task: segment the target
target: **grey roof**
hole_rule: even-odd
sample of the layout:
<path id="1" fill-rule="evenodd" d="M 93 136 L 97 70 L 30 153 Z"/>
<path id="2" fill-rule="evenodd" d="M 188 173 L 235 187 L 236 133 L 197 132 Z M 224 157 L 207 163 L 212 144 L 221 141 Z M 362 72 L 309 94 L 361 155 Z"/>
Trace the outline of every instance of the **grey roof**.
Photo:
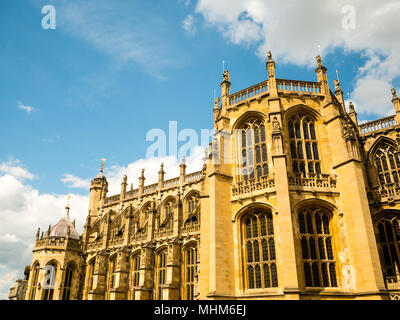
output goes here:
<path id="1" fill-rule="evenodd" d="M 58 221 L 55 225 L 51 227 L 50 232 L 50 237 L 67 237 L 68 232 L 68 228 L 70 233 L 69 236 L 70 238 L 79 240 L 80 236 L 76 229 L 73 225 L 69 218 L 70 217 L 64 217 Z M 48 232 L 46 232 L 45 236 L 49 238 Z"/>
<path id="2" fill-rule="evenodd" d="M 101 172 L 97 174 L 94 179 L 106 179 L 105 175 Z"/>

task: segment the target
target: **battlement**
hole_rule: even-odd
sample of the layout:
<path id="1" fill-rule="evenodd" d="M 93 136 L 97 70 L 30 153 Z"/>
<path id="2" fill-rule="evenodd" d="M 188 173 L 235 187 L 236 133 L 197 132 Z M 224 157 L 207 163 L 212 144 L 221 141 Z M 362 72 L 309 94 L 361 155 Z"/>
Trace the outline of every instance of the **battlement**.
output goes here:
<path id="1" fill-rule="evenodd" d="M 104 198 L 103 205 L 111 205 L 119 202 L 120 201 L 130 200 L 139 196 L 140 195 L 144 196 L 162 191 L 167 191 L 181 186 L 200 182 L 204 177 L 203 171 L 199 171 L 189 174 L 183 176 L 183 180 L 179 177 L 174 178 L 149 185 L 143 186 L 142 191 L 141 188 L 133 189 L 122 194 L 121 198 L 121 193 L 108 197 Z"/>
<path id="2" fill-rule="evenodd" d="M 82 244 L 81 240 L 74 239 L 66 237 L 48 237 L 40 239 L 39 239 L 35 241 L 34 249 L 33 250 L 34 252 L 40 250 L 46 249 L 47 250 L 67 250 L 80 251 L 82 248 Z"/>

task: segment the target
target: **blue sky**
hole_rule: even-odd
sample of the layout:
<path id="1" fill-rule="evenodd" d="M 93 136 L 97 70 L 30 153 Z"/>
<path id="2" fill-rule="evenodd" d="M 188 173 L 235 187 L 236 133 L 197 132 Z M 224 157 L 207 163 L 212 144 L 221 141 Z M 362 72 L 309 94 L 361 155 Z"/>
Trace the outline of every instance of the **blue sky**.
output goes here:
<path id="1" fill-rule="evenodd" d="M 63 212 L 52 212 L 35 204 L 33 198 L 57 202 L 48 208 L 62 208 L 68 192 L 76 195 L 82 221 L 87 207 L 88 189 L 71 187 L 71 183 L 61 181 L 66 174 L 85 180 L 97 174 L 101 157 L 107 158 L 107 168 L 113 167 L 116 176 L 135 162 L 137 171 L 151 143 L 146 141 L 146 133 L 154 128 L 168 129 L 169 121 L 178 120 L 178 129 L 191 128 L 199 132 L 204 128 L 212 129 L 214 89 L 219 96 L 223 59 L 231 75 L 232 93 L 266 79 L 265 58 L 267 49 L 271 48 L 276 61 L 278 78 L 316 81 L 315 60 L 320 45 L 332 89 L 338 68 L 343 91 L 351 93 L 361 120 L 372 120 L 392 113 L 389 78 L 393 78 L 393 87 L 400 88 L 400 50 L 398 42 L 399 26 L 396 17 L 400 12 L 396 1 L 364 1 L 362 8 L 358 1 L 327 1 L 322 5 L 317 1 L 311 1 L 299 11 L 299 2 L 288 1 L 284 9 L 276 0 L 219 0 L 137 1 L 117 0 L 77 1 L 5 0 L 0 2 L 0 134 L 2 141 L 0 152 L 0 174 L 11 179 L 0 180 L 0 188 L 10 189 L 5 181 L 12 181 L 21 191 L 34 195 L 27 206 L 0 208 L 0 219 L 8 212 L 17 215 L 27 208 L 35 208 L 31 215 L 41 208 L 33 225 L 24 233 L 10 232 L 7 239 L 0 240 L 0 299 L 19 266 L 21 272 L 29 260 L 30 248 L 28 244 L 37 227 L 56 222 Z M 340 24 L 343 14 L 340 6 L 352 2 L 357 10 L 358 25 L 355 30 L 342 30 Z M 42 7 L 48 3 L 56 8 L 57 26 L 55 30 L 42 30 Z M 23 258 L 11 257 L 5 247 L 9 243 L 17 244 L 25 251 Z M 0 197 L 8 195 L 0 190 Z M 20 227 L 16 224 L 9 229 Z"/>
<path id="2" fill-rule="evenodd" d="M 124 165 L 136 159 L 144 157 L 149 143 L 145 139 L 147 131 L 153 128 L 168 129 L 168 120 L 178 120 L 178 128 L 212 128 L 212 102 L 214 88 L 219 93 L 223 58 L 231 72 L 232 92 L 266 79 L 264 60 L 255 54 L 256 44 L 235 45 L 229 42 L 199 15 L 196 35 L 188 35 L 182 27 L 182 22 L 193 10 L 193 4 L 186 6 L 182 3 L 170 1 L 139 2 L 133 1 L 89 1 L 83 4 L 83 14 L 90 14 L 91 8 L 113 8 L 112 12 L 100 13 L 110 16 L 98 18 L 102 21 L 124 19 L 129 33 L 151 38 L 143 40 L 146 52 L 150 55 L 161 48 L 162 52 L 155 52 L 153 57 L 126 60 L 118 54 L 110 53 L 105 49 L 100 49 L 76 34 L 70 27 L 63 26 L 70 21 L 64 17 L 64 11 L 57 9 L 58 1 L 6 1 L 1 4 L 0 17 L 4 27 L 0 29 L 3 45 L 0 54 L 0 84 L 3 93 L 0 98 L 2 125 L 3 147 L 0 153 L 0 162 L 12 158 L 19 159 L 40 177 L 32 183 L 43 192 L 67 192 L 67 187 L 59 179 L 67 172 L 78 176 L 89 177 L 96 174 L 100 157 L 108 158 L 108 164 Z M 339 69 L 344 91 L 352 92 L 354 85 L 353 78 L 365 61 L 358 54 L 345 55 L 339 49 L 324 58 L 328 67 L 330 81 L 337 77 L 335 70 Z M 277 60 L 277 75 L 282 78 L 315 80 L 315 75 L 312 68 L 284 64 Z M 57 11 L 57 30 L 43 30 L 41 26 L 41 4 L 53 3 Z M 35 109 L 29 114 L 16 107 L 20 102 Z M 85 28 L 85 24 L 80 21 L 78 27 Z M 88 28 L 92 26 L 88 16 Z M 152 20 L 143 22 L 142 17 Z"/>

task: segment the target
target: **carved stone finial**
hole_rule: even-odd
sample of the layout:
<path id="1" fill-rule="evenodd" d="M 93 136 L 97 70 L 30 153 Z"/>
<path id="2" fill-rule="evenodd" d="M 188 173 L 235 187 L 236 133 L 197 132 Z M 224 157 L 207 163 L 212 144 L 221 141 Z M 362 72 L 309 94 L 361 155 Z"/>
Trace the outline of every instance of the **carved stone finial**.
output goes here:
<path id="1" fill-rule="evenodd" d="M 126 183 L 127 181 L 127 175 L 125 174 L 123 178 L 123 182 Z"/>
<path id="2" fill-rule="evenodd" d="M 350 113 L 355 112 L 355 110 L 353 102 L 350 101 L 349 105 L 349 109 Z"/>
<path id="3" fill-rule="evenodd" d="M 101 160 L 101 165 L 100 172 L 103 173 L 103 168 L 106 160 L 107 159 L 103 158 Z"/>
<path id="4" fill-rule="evenodd" d="M 335 92 L 341 90 L 341 88 L 339 80 L 334 80 Z"/>
<path id="5" fill-rule="evenodd" d="M 229 71 L 227 70 L 226 69 L 223 73 L 223 82 L 229 82 Z"/>
<path id="6" fill-rule="evenodd" d="M 216 98 L 215 99 L 214 104 L 214 108 L 217 109 L 219 109 L 220 98 L 218 97 Z"/>
<path id="7" fill-rule="evenodd" d="M 398 99 L 399 99 L 397 95 L 397 93 L 395 89 L 396 88 L 392 88 L 391 92 L 392 91 L 393 100 Z"/>
<path id="8" fill-rule="evenodd" d="M 318 67 L 322 67 L 322 59 L 320 55 L 319 54 L 316 58 Z"/>
<path id="9" fill-rule="evenodd" d="M 272 60 L 272 53 L 270 49 L 267 54 L 267 56 L 269 61 Z"/>

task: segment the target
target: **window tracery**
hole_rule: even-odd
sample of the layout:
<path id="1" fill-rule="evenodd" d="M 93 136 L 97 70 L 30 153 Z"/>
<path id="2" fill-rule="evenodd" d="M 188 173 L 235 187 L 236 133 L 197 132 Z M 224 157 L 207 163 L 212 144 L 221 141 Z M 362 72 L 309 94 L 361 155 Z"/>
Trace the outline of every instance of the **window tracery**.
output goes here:
<path id="1" fill-rule="evenodd" d="M 375 155 L 375 164 L 378 172 L 378 176 L 379 182 L 382 187 L 386 185 L 396 184 L 397 185 L 399 184 L 400 170 L 400 154 L 398 150 L 394 147 L 386 143 L 379 147 Z"/>
<path id="2" fill-rule="evenodd" d="M 325 210 L 308 208 L 299 212 L 298 216 L 302 253 L 305 282 L 306 287 L 337 287 L 336 265 L 336 261 L 334 257 L 332 234 L 330 230 L 330 216 Z"/>
<path id="3" fill-rule="evenodd" d="M 269 172 L 268 163 L 268 158 L 265 125 L 261 119 L 257 118 L 251 118 L 239 131 L 238 138 L 240 149 L 239 160 L 241 171 L 241 175 L 246 184 L 250 180 L 254 179 L 258 181 L 264 176 L 268 176 Z"/>
<path id="4" fill-rule="evenodd" d="M 243 247 L 246 270 L 246 289 L 257 289 L 277 287 L 278 283 L 275 246 L 274 237 L 274 233 L 272 213 L 267 213 L 261 210 L 259 210 L 245 217 L 244 222 L 243 234 L 244 240 L 244 249 Z"/>
<path id="5" fill-rule="evenodd" d="M 320 156 L 318 148 L 318 141 L 316 133 L 316 127 L 315 120 L 310 116 L 304 113 L 299 113 L 289 118 L 288 126 L 290 145 L 290 151 L 292 162 L 292 168 L 294 173 L 301 173 L 304 177 L 308 174 L 321 174 L 321 165 Z"/>

